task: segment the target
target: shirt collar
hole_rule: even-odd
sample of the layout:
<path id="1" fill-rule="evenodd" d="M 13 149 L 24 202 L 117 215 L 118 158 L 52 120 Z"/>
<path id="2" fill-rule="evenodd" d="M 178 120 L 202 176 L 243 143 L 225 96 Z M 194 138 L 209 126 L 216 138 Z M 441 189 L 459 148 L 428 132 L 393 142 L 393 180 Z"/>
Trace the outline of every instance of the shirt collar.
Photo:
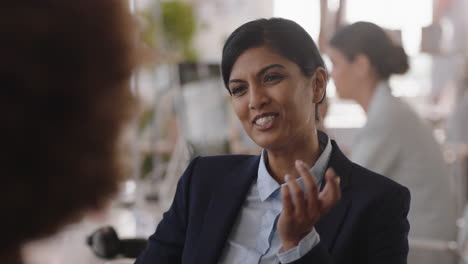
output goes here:
<path id="1" fill-rule="evenodd" d="M 257 182 L 257 186 L 261 201 L 267 200 L 270 196 L 277 197 L 279 193 L 280 186 L 276 180 L 270 175 L 266 167 L 265 159 L 267 158 L 265 154 L 266 150 L 264 149 L 261 155 L 260 162 L 258 170 Z M 319 132 L 318 136 L 321 153 L 314 166 L 310 169 L 311 173 L 315 176 L 319 185 L 322 181 L 329 161 L 332 150 L 332 146 L 329 137 L 324 133 Z M 300 185 L 304 189 L 304 184 L 302 178 L 296 179 Z"/>

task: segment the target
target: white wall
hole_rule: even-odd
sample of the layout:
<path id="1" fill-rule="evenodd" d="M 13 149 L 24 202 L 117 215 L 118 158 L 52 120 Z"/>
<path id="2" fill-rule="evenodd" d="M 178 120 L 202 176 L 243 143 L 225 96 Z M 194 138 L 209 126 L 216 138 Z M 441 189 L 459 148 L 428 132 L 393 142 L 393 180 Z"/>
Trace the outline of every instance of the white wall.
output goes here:
<path id="1" fill-rule="evenodd" d="M 198 52 L 199 56 L 201 62 L 219 63 L 221 59 L 221 53 L 224 42 L 231 32 L 244 23 L 254 19 L 273 16 L 273 0 L 207 0 L 198 2 L 197 11 L 200 22 L 200 28 L 194 41 L 194 45 Z"/>

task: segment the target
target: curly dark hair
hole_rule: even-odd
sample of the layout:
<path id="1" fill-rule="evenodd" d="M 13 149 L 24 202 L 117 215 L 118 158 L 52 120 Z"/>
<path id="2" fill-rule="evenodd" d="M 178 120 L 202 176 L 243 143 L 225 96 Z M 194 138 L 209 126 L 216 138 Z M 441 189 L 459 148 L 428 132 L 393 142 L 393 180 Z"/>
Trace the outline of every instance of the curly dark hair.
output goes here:
<path id="1" fill-rule="evenodd" d="M 135 101 L 129 87 L 131 73 L 136 64 L 134 22 L 128 10 L 128 2 L 119 0 L 80 0 L 76 1 L 58 0 L 13 0 L 0 3 L 0 31 L 2 35 L 0 50 L 0 145 L 0 166 L 1 170 L 0 207 L 2 214 L 0 218 L 0 263 L 6 263 L 1 258 L 8 258 L 9 252 L 17 251 L 24 242 L 51 234 L 68 223 L 77 219 L 90 209 L 99 209 L 116 192 L 119 180 L 125 172 L 121 157 L 120 132 L 133 111 Z"/>

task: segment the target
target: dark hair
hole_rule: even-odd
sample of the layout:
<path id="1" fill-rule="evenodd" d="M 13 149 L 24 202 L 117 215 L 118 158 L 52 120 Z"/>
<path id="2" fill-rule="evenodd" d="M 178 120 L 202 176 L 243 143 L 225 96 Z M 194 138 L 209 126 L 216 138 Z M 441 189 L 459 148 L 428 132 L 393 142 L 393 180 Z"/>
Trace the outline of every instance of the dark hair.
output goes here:
<path id="1" fill-rule="evenodd" d="M 369 22 L 356 22 L 356 23 L 346 26 L 337 31 L 330 41 L 331 46 L 339 50 L 351 61 L 353 61 L 356 55 L 361 54 L 367 56 L 374 67 L 380 79 L 387 79 L 393 74 L 402 74 L 408 71 L 409 67 L 408 61 L 408 57 L 404 50 L 401 46 L 394 44 L 390 37 L 385 32 L 381 27 Z"/>
<path id="2" fill-rule="evenodd" d="M 24 242 L 51 234 L 68 223 L 79 218 L 86 210 L 101 208 L 118 188 L 118 182 L 126 173 L 120 145 L 121 129 L 131 115 L 135 102 L 129 87 L 129 79 L 136 62 L 134 55 L 135 39 L 134 22 L 128 10 L 128 3 L 120 0 L 82 0 L 78 1 L 44 0 L 39 3 L 34 0 L 5 1 L 0 10 L 0 29 L 2 36 L 0 74 L 0 122 L 2 126 L 0 133 L 0 166 L 1 170 L 0 208 L 4 213 L 0 220 L 0 258 L 14 253 Z"/>
<path id="3" fill-rule="evenodd" d="M 271 18 L 269 19 L 260 19 L 251 21 L 244 24 L 235 30 L 228 38 L 223 49 L 221 67 L 222 75 L 225 86 L 229 92 L 228 84 L 233 65 L 241 54 L 248 49 L 264 45 L 277 52 L 281 55 L 297 64 L 305 76 L 312 76 L 318 67 L 326 68 L 325 64 L 314 41 L 308 33 L 299 25 L 293 21 L 281 18 Z M 316 104 L 316 119 L 320 118 L 319 117 Z M 323 102 L 323 97 L 322 99 L 319 103 Z"/>

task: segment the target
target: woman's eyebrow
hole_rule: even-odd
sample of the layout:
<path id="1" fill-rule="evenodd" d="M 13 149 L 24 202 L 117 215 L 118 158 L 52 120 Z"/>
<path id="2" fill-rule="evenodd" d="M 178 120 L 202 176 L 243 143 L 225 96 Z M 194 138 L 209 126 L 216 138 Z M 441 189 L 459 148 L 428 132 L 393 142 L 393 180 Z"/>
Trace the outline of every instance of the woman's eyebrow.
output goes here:
<path id="1" fill-rule="evenodd" d="M 272 68 L 276 68 L 276 67 L 285 69 L 285 67 L 283 65 L 279 64 L 273 64 L 269 65 L 261 69 L 257 74 L 257 78 L 264 74 L 267 71 Z"/>
<path id="2" fill-rule="evenodd" d="M 244 80 L 238 79 L 233 79 L 229 81 L 229 84 L 234 83 L 246 82 Z"/>
<path id="3" fill-rule="evenodd" d="M 285 68 L 283 65 L 279 64 L 272 64 L 267 66 L 266 66 L 259 71 L 256 75 L 257 75 L 257 78 L 264 74 L 267 71 L 272 68 L 277 68 L 275 67 L 281 68 Z M 231 79 L 233 80 L 229 80 L 229 84 L 232 83 L 236 83 L 245 82 L 244 80 L 238 79 Z"/>

